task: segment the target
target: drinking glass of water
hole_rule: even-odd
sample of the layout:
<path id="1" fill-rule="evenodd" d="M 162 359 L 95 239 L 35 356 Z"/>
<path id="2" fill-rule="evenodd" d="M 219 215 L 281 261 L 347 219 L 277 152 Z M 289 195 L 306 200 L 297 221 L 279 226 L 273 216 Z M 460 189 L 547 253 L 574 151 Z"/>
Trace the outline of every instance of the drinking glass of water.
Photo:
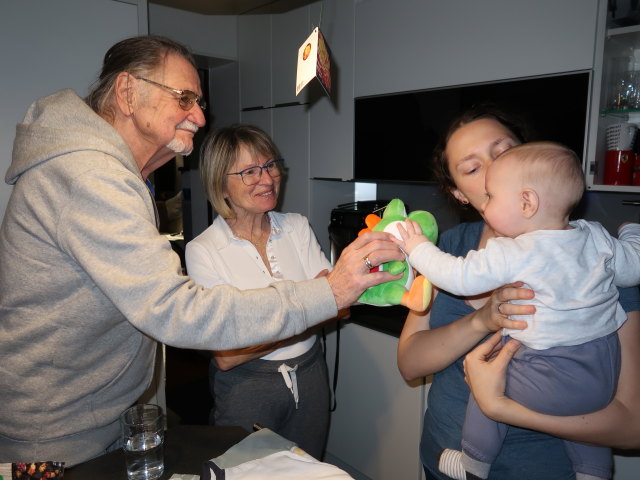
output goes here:
<path id="1" fill-rule="evenodd" d="M 151 480 L 160 478 L 164 470 L 163 454 L 164 438 L 164 419 L 162 407 L 152 404 L 139 404 L 133 406 L 124 412 L 121 416 L 122 443 L 126 462 L 127 473 L 129 480 Z"/>

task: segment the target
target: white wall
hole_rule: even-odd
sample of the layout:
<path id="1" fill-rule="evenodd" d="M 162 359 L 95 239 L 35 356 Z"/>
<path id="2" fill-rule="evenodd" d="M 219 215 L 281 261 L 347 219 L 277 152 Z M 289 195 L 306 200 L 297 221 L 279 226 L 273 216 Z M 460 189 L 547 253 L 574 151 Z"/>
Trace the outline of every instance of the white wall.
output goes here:
<path id="1" fill-rule="evenodd" d="M 86 94 L 89 86 L 98 75 L 104 54 L 110 46 L 119 40 L 138 33 L 138 4 L 111 0 L 0 0 L 0 63 L 2 70 L 0 77 L 0 169 L 3 177 L 10 164 L 16 124 L 21 121 L 27 108 L 34 100 L 63 88 L 72 88 L 82 96 Z M 0 185 L 0 219 L 4 214 L 12 188 L 3 181 Z"/>

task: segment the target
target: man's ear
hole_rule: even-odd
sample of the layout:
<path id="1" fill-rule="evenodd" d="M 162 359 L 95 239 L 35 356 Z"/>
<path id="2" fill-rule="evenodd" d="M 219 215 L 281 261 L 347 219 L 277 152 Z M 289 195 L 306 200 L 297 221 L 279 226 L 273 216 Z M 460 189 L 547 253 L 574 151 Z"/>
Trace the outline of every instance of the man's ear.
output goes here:
<path id="1" fill-rule="evenodd" d="M 539 197 L 536 191 L 531 189 L 524 189 L 521 194 L 521 209 L 524 217 L 528 219 L 532 218 L 536 213 L 539 207 Z"/>
<path id="2" fill-rule="evenodd" d="M 128 72 L 122 72 L 117 75 L 114 89 L 115 93 L 116 103 L 121 113 L 127 116 L 133 115 L 134 95 L 133 83 L 135 80 Z"/>

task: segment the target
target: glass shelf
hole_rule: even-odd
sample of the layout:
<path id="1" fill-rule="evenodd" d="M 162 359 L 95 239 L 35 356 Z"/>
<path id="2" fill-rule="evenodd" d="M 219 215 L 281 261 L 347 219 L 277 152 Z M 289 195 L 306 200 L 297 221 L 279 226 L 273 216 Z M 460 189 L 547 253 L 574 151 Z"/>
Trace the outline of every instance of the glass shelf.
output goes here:
<path id="1" fill-rule="evenodd" d="M 640 33 L 640 25 L 630 25 L 632 26 L 619 27 L 615 27 L 607 29 L 607 37 L 612 37 L 620 35 L 625 35 L 629 34 Z"/>
<path id="2" fill-rule="evenodd" d="M 600 113 L 602 115 L 609 115 L 611 116 L 620 115 L 620 116 L 632 114 L 640 114 L 640 109 L 607 109 L 605 110 L 601 110 Z"/>
<path id="3" fill-rule="evenodd" d="M 607 185 L 599 183 L 588 183 L 587 190 L 606 192 L 629 193 L 640 193 L 640 187 L 631 185 Z"/>

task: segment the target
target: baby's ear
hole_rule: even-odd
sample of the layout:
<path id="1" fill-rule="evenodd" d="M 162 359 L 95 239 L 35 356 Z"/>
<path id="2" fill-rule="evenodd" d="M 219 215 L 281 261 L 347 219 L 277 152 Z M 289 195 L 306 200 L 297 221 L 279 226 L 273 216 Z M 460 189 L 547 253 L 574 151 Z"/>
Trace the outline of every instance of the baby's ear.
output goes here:
<path id="1" fill-rule="evenodd" d="M 539 207 L 539 199 L 538 195 L 536 191 L 531 189 L 524 189 L 521 194 L 521 210 L 525 218 L 529 219 L 535 215 Z"/>

